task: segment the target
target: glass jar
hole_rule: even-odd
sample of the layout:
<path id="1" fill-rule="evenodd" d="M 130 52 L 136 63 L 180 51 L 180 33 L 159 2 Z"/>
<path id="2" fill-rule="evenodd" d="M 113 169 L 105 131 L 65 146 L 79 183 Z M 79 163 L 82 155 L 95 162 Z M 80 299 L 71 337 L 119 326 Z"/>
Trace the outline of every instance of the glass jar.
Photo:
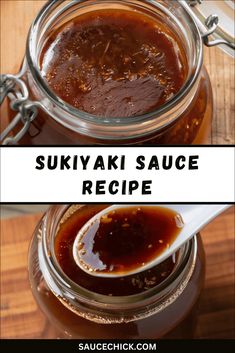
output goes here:
<path id="1" fill-rule="evenodd" d="M 5 113 L 10 124 L 1 136 L 1 141 L 5 144 L 18 144 L 42 145 L 58 144 L 63 145 L 100 144 L 198 144 L 206 142 L 210 131 L 213 112 L 212 91 L 209 77 L 203 65 L 203 40 L 207 45 L 211 45 L 208 39 L 208 33 L 211 34 L 215 28 L 214 22 L 208 24 L 208 32 L 200 30 L 194 16 L 189 12 L 190 8 L 185 1 L 158 1 L 144 0 L 140 1 L 132 0 L 111 1 L 105 0 L 85 0 L 76 2 L 54 0 L 47 3 L 39 13 L 32 25 L 28 36 L 25 60 L 21 71 L 17 76 L 7 75 L 2 75 L 3 99 L 7 94 L 9 101 Z M 179 92 L 165 104 L 155 111 L 139 116 L 124 118 L 101 118 L 76 109 L 63 101 L 51 91 L 41 73 L 39 66 L 39 59 L 44 44 L 52 30 L 82 13 L 87 13 L 105 7 L 135 11 L 146 14 L 163 22 L 178 34 L 186 53 L 189 68 L 187 80 Z"/>
<path id="2" fill-rule="evenodd" d="M 210 41 L 209 36 L 217 32 L 218 20 L 217 15 L 209 16 L 206 20 L 206 25 L 199 20 L 189 5 L 193 6 L 200 1 L 194 0 L 181 0 L 177 1 L 167 0 L 152 1 L 148 0 L 123 0 L 119 1 L 100 0 L 62 1 L 52 0 L 47 3 L 39 13 L 32 25 L 28 36 L 25 59 L 21 72 L 17 75 L 1 75 L 1 91 L 3 95 L 1 102 L 8 95 L 8 104 L 3 114 L 10 123 L 0 136 L 3 144 L 18 144 L 42 145 L 58 144 L 62 145 L 111 144 L 198 144 L 206 142 L 210 131 L 213 112 L 212 90 L 209 77 L 203 65 L 203 42 L 209 46 L 221 44 L 232 52 L 235 44 L 221 38 L 221 31 L 215 36 L 216 40 Z M 51 91 L 41 73 L 39 61 L 44 43 L 52 31 L 68 21 L 82 14 L 105 8 L 122 9 L 146 14 L 164 23 L 178 35 L 186 53 L 189 68 L 187 80 L 179 92 L 165 104 L 155 111 L 140 116 L 120 118 L 98 117 L 76 109 L 63 101 Z"/>
<path id="3" fill-rule="evenodd" d="M 48 338 L 74 338 L 87 339 L 91 338 L 103 339 L 116 338 L 120 339 L 135 338 L 193 338 L 196 324 L 198 302 L 204 281 L 205 271 L 205 262 L 203 245 L 199 234 L 192 239 L 179 250 L 175 267 L 169 276 L 159 284 L 139 294 L 124 296 L 115 296 L 103 295 L 89 291 L 70 280 L 61 269 L 56 259 L 54 251 L 54 241 L 59 225 L 74 212 L 89 206 L 77 205 L 71 206 L 62 205 L 51 207 L 36 227 L 29 251 L 29 276 L 33 294 L 39 306 L 46 316 L 54 329 Z"/>

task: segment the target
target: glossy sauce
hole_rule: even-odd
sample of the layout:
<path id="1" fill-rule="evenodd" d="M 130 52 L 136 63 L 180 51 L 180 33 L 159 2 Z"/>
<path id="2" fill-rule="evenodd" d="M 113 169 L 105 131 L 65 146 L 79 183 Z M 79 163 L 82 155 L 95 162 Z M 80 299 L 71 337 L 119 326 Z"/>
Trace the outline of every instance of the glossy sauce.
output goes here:
<path id="1" fill-rule="evenodd" d="M 174 211 L 164 208 L 146 207 L 142 206 L 119 210 L 104 218 L 100 225 L 99 230 L 90 242 L 94 246 L 88 251 L 88 242 L 84 242 L 84 249 L 86 249 L 88 257 L 92 254 L 98 254 L 99 257 L 109 270 L 120 270 L 133 268 L 140 264 L 148 261 L 168 247 L 178 234 L 182 225 L 182 220 Z M 60 225 L 55 241 L 55 254 L 60 266 L 66 275 L 72 280 L 81 286 L 98 293 L 117 296 L 126 295 L 130 295 L 142 292 L 155 286 L 167 278 L 174 268 L 175 264 L 175 255 L 169 258 L 157 266 L 149 270 L 144 271 L 138 274 L 115 278 L 104 278 L 91 276 L 78 267 L 73 258 L 73 244 L 78 232 L 85 223 L 92 217 L 107 206 L 97 205 L 87 205 L 76 211 Z"/>
<path id="2" fill-rule="evenodd" d="M 40 60 L 41 70 L 51 89 L 63 100 L 76 108 L 97 116 L 110 117 L 127 117 L 139 115 L 155 110 L 169 100 L 179 91 L 186 81 L 188 70 L 187 59 L 179 37 L 171 29 L 168 23 L 163 23 L 146 15 L 131 11 L 111 10 L 99 10 L 84 14 L 66 23 L 51 34 L 47 40 L 42 51 Z"/>
<path id="3" fill-rule="evenodd" d="M 78 244 L 79 257 L 85 268 L 91 272 L 121 274 L 145 265 L 163 252 L 167 248 L 168 248 L 179 232 L 181 225 L 183 226 L 180 216 L 175 212 L 167 208 L 143 206 L 139 207 L 125 207 L 111 211 L 101 217 L 99 221 L 94 221 L 85 232 Z"/>

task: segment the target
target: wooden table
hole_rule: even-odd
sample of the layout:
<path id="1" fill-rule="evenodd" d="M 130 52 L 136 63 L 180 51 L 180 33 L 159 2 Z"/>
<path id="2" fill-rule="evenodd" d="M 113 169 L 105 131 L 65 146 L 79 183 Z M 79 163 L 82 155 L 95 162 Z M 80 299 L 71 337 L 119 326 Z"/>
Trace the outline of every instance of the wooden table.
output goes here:
<path id="1" fill-rule="evenodd" d="M 215 117 L 213 122 L 211 139 L 207 142 L 215 144 L 235 144 L 235 121 L 234 117 L 235 105 L 234 76 L 235 65 L 233 59 L 217 48 L 205 48 L 205 63 L 211 78 L 215 102 Z M 16 73 L 24 55 L 26 39 L 27 34 L 30 24 L 38 12 L 41 7 L 46 1 L 44 0 L 1 0 L 1 73 Z"/>
<path id="2" fill-rule="evenodd" d="M 53 337 L 53 329 L 39 310 L 34 300 L 29 286 L 27 270 L 27 253 L 30 239 L 36 224 L 41 215 L 33 215 L 3 220 L 1 224 L 1 289 L 2 293 L 1 298 L 1 334 L 3 338 L 28 338 Z M 216 219 L 202 231 L 205 246 L 207 262 L 207 269 L 205 289 L 202 296 L 201 307 L 199 314 L 196 338 L 235 338 L 234 311 L 234 224 L 234 208 L 227 211 Z"/>

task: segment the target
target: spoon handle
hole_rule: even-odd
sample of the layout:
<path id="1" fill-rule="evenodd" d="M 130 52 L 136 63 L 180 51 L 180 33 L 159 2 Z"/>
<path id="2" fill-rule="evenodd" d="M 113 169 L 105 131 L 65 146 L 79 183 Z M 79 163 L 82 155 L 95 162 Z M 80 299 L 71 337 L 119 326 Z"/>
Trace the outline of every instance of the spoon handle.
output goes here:
<path id="1" fill-rule="evenodd" d="M 201 229 L 201 228 L 207 224 L 218 215 L 230 207 L 230 205 L 195 205 L 192 207 L 186 207 L 184 212 L 183 213 L 184 222 L 187 224 L 190 224 L 190 228 L 192 229 L 193 233 L 195 233 Z"/>

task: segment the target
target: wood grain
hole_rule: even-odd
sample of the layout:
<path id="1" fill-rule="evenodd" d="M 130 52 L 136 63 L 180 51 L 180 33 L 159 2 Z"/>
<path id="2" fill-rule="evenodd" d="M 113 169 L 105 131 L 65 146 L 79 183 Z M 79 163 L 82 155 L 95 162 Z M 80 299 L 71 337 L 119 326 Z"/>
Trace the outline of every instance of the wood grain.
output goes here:
<path id="1" fill-rule="evenodd" d="M 1 330 L 2 338 L 56 338 L 53 328 L 39 310 L 32 296 L 28 280 L 27 267 L 27 253 L 30 239 L 36 224 L 42 215 L 38 214 L 10 219 L 2 220 L 1 225 Z M 234 230 L 235 226 L 234 221 L 234 208 L 230 208 L 227 212 L 220 216 L 204 229 L 202 233 L 206 252 L 207 265 L 205 289 L 203 291 L 196 333 L 196 338 L 235 338 L 234 307 L 235 307 L 234 296 Z"/>
<path id="2" fill-rule="evenodd" d="M 1 307 L 1 336 L 5 338 L 34 338 L 39 337 L 45 326 L 46 320 L 40 312 L 32 296 L 28 280 L 27 265 L 27 255 L 30 239 L 36 224 L 40 218 L 40 215 L 35 215 L 31 216 L 27 216 L 14 218 L 9 220 L 5 220 L 1 222 Z"/>
<path id="3" fill-rule="evenodd" d="M 217 48 L 205 48 L 205 63 L 210 75 L 214 93 L 215 107 L 215 114 L 209 143 L 218 144 L 235 144 L 235 99 L 234 78 L 235 64 L 233 59 Z M 1 73 L 16 73 L 24 55 L 25 51 L 25 46 L 28 30 L 32 21 L 41 7 L 47 1 L 43 0 L 1 0 Z"/>

